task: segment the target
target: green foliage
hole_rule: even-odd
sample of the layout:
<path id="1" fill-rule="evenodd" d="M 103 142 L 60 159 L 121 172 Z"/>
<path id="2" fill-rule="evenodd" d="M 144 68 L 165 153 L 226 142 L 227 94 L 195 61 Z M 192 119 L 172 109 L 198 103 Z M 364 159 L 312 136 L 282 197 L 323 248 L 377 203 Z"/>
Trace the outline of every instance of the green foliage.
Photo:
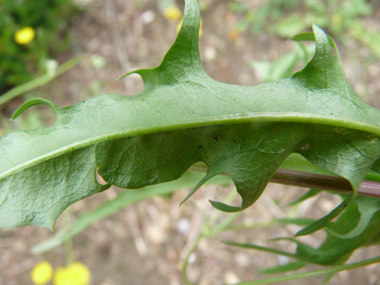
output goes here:
<path id="1" fill-rule="evenodd" d="M 269 22 L 280 19 L 285 11 L 290 11 L 296 8 L 300 4 L 295 0 L 288 0 L 284 1 L 280 0 L 276 0 L 268 1 L 254 10 L 249 9 L 248 3 L 233 0 L 229 1 L 228 5 L 231 10 L 237 13 L 242 13 L 244 18 L 244 19 L 239 22 L 236 29 L 240 32 L 244 31 L 248 29 L 254 32 L 260 31 L 264 29 L 264 22 Z"/>
<path id="2" fill-rule="evenodd" d="M 282 56 L 272 63 L 268 61 L 252 61 L 251 65 L 255 70 L 258 74 L 261 79 L 265 82 L 269 82 L 291 77 L 294 73 L 295 68 L 300 62 L 304 62 L 304 66 L 308 63 L 310 55 L 313 55 L 315 48 L 314 46 L 309 46 L 305 47 L 302 43 L 297 43 L 296 50 L 290 52 Z"/>
<path id="3" fill-rule="evenodd" d="M 12 99 L 18 96 L 34 89 L 47 83 L 55 78 L 60 75 L 74 67 L 82 61 L 83 61 L 84 57 L 79 56 L 71 59 L 59 66 L 57 66 L 55 60 L 49 60 L 52 64 L 52 68 L 47 70 L 47 72 L 43 75 L 34 79 L 34 80 L 27 82 L 12 89 L 1 95 L 0 100 L 0 106 L 6 103 Z M 92 58 L 95 56 L 91 57 Z"/>
<path id="4" fill-rule="evenodd" d="M 99 207 L 81 216 L 73 223 L 63 228 L 51 238 L 33 247 L 31 251 L 35 254 L 40 254 L 61 245 L 83 231 L 94 223 L 111 215 L 131 204 L 135 203 L 153 196 L 160 195 L 168 195 L 180 189 L 192 187 L 196 183 L 202 178 L 203 174 L 194 172 L 186 172 L 182 177 L 174 181 L 150 186 L 148 186 L 138 191 L 132 190 L 126 190 L 118 194 L 117 197 L 104 203 Z M 226 176 L 218 176 L 209 180 L 204 184 L 212 184 L 227 185 L 232 182 L 230 178 Z"/>
<path id="5" fill-rule="evenodd" d="M 230 9 L 238 13 L 244 13 L 243 18 L 238 25 L 238 30 L 242 31 L 248 29 L 257 32 L 267 29 L 275 34 L 285 37 L 289 37 L 302 31 L 313 23 L 315 23 L 322 27 L 326 28 L 334 35 L 339 36 L 349 28 L 354 20 L 361 16 L 367 15 L 372 12 L 372 7 L 364 0 L 330 0 L 326 1 L 310 0 L 305 1 L 289 0 L 284 1 L 278 0 L 274 0 L 266 1 L 261 5 L 255 9 L 250 9 L 247 3 L 233 0 L 229 2 Z"/>
<path id="6" fill-rule="evenodd" d="M 336 47 L 320 28 L 314 25 L 314 34 L 301 34 L 296 40 L 316 40 L 316 54 L 304 69 L 291 78 L 252 87 L 229 85 L 215 81 L 206 74 L 201 63 L 198 48 L 199 12 L 195 0 L 190 0 L 186 2 L 185 18 L 180 34 L 158 68 L 134 71 L 142 76 L 145 86 L 143 92 L 130 97 L 108 94 L 68 107 L 57 109 L 53 103 L 48 103 L 56 112 L 56 123 L 51 127 L 11 133 L 0 141 L 0 154 L 2 162 L 0 169 L 0 216 L 1 226 L 18 226 L 31 224 L 52 229 L 56 219 L 68 206 L 79 200 L 107 189 L 111 184 L 124 188 L 137 188 L 178 179 L 193 164 L 201 160 L 208 166 L 207 174 L 195 187 L 188 197 L 210 178 L 222 173 L 230 175 L 242 199 L 242 204 L 236 207 L 214 202 L 215 207 L 228 212 L 240 211 L 252 205 L 259 197 L 275 171 L 291 153 L 298 153 L 311 163 L 345 178 L 351 183 L 354 192 L 327 216 L 304 229 L 300 234 L 308 234 L 321 228 L 340 213 L 353 199 L 360 184 L 372 166 L 380 158 L 380 111 L 368 105 L 357 96 L 349 85 L 344 75 Z M 99 185 L 95 179 L 96 168 L 108 185 Z M 32 105 L 45 102 L 32 101 L 20 107 L 16 115 Z M 377 165 L 372 171 L 379 172 Z"/>
<path id="7" fill-rule="evenodd" d="M 368 46 L 369 48 L 376 57 L 380 58 L 380 34 L 374 30 L 369 28 L 366 28 L 361 22 L 357 21 L 355 23 L 350 30 L 351 35 L 359 40 Z"/>
<path id="8" fill-rule="evenodd" d="M 231 245 L 279 254 L 294 258 L 294 262 L 260 271 L 271 274 L 297 270 L 310 263 L 327 266 L 324 270 L 245 282 L 240 284 L 266 284 L 326 274 L 325 283 L 337 272 L 379 262 L 379 257 L 351 264 L 344 264 L 356 249 L 380 243 L 380 200 L 355 195 L 364 178 L 379 182 L 380 168 L 380 111 L 368 105 L 357 96 L 346 80 L 335 43 L 317 26 L 313 26 L 313 33 L 304 33 L 291 38 L 296 41 L 316 41 L 314 58 L 307 63 L 309 51 L 297 42 L 299 49 L 286 55 L 273 64 L 265 63 L 259 67 L 266 81 L 275 81 L 257 86 L 247 87 L 224 84 L 211 79 L 203 69 L 198 50 L 199 11 L 196 0 L 187 0 L 184 23 L 175 42 L 157 68 L 134 71 L 144 79 L 144 91 L 130 97 L 108 94 L 65 108 L 60 108 L 46 99 L 33 99 L 25 103 L 12 115 L 14 120 L 25 110 L 41 103 L 51 107 L 56 116 L 56 123 L 50 127 L 12 133 L 0 140 L 0 227 L 35 225 L 52 229 L 57 218 L 67 207 L 79 200 L 105 190 L 112 185 L 132 189 L 147 187 L 136 191 L 127 190 L 65 227 L 50 239 L 34 248 L 34 253 L 41 253 L 68 241 L 93 223 L 131 204 L 155 195 L 169 195 L 179 188 L 196 185 L 185 201 L 204 183 L 224 184 L 233 181 L 242 199 L 241 206 L 228 206 L 236 194 L 232 191 L 224 203 L 211 201 L 213 207 L 226 212 L 238 212 L 252 205 L 260 196 L 278 167 L 340 176 L 348 180 L 354 190 L 351 195 L 342 195 L 342 203 L 322 219 L 286 218 L 276 222 L 307 226 L 295 236 L 309 234 L 322 228 L 326 231 L 327 237 L 316 249 L 294 238 L 279 238 L 274 240 L 287 240 L 298 245 L 295 253 L 257 245 L 226 242 Z M 201 239 L 209 237 L 227 229 L 240 213 L 235 213 L 220 222 L 221 212 L 217 212 L 209 221 L 205 221 L 202 231 L 191 247 L 184 262 L 183 274 L 186 284 L 193 284 L 187 279 L 186 270 L 189 258 Z M 186 171 L 197 162 L 203 162 L 207 167 L 206 176 Z M 318 194 L 319 190 L 311 190 L 290 205 L 294 205 Z M 287 79 L 299 61 L 304 61 L 306 68 Z M 276 1 L 277 5 L 290 9 L 296 5 L 297 1 Z M 97 170 L 107 184 L 101 186 L 96 179 Z M 306 5 L 313 5 L 314 1 L 306 1 Z"/>
<path id="9" fill-rule="evenodd" d="M 353 38 L 358 40 L 367 46 L 373 53 L 377 57 L 379 57 L 379 47 L 378 43 L 380 37 L 379 33 L 366 27 L 360 22 L 360 18 L 373 12 L 371 5 L 364 0 L 329 0 L 325 1 L 313 0 L 302 1 L 292 0 L 281 1 L 277 0 L 264 1 L 263 4 L 253 9 L 246 2 L 231 0 L 229 3 L 229 8 L 236 13 L 241 15 L 235 28 L 239 33 L 248 30 L 254 32 L 265 31 L 283 37 L 288 38 L 307 29 L 313 23 L 325 29 L 331 34 L 344 42 L 348 38 Z"/>
<path id="10" fill-rule="evenodd" d="M 227 244 L 235 246 L 259 250 L 287 256 L 298 260 L 285 266 L 280 266 L 262 271 L 265 273 L 276 273 L 296 270 L 309 263 L 317 264 L 327 266 L 337 266 L 345 263 L 356 249 L 375 244 L 372 240 L 377 240 L 380 233 L 380 200 L 361 196 L 357 196 L 353 201 L 335 222 L 330 222 L 325 229 L 327 235 L 324 241 L 316 248 L 311 247 L 293 238 L 279 238 L 274 240 L 288 240 L 297 244 L 297 248 L 295 253 L 291 253 L 273 248 L 254 245 L 252 244 L 242 244 L 231 242 L 227 242 Z M 288 220 L 284 219 L 279 221 L 286 224 L 306 225 L 312 221 L 301 219 Z M 328 281 L 332 276 L 328 275 L 325 281 Z"/>
<path id="11" fill-rule="evenodd" d="M 52 1 L 48 0 L 30 1 L 24 1 L 4 0 L 0 2 L 0 59 L 0 93 L 4 92 L 13 86 L 25 83 L 33 78 L 33 72 L 40 71 L 37 67 L 42 66 L 43 61 L 67 49 L 70 38 L 67 32 L 68 28 L 67 23 L 70 18 L 77 10 L 71 0 L 62 0 Z M 25 27 L 30 27 L 34 29 L 36 33 L 35 37 L 29 44 L 18 44 L 14 39 L 16 32 Z"/>

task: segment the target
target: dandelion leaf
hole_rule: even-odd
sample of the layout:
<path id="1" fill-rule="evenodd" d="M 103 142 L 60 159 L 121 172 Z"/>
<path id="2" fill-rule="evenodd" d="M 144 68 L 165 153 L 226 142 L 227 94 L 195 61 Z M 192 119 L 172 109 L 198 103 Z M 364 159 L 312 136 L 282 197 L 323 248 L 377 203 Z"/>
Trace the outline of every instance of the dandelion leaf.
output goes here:
<path id="1" fill-rule="evenodd" d="M 354 197 L 359 186 L 366 174 L 380 157 L 380 111 L 368 105 L 357 96 L 346 80 L 335 45 L 319 27 L 313 26 L 313 36 L 302 38 L 316 41 L 316 51 L 314 57 L 302 71 L 295 74 L 290 78 L 251 87 L 225 84 L 212 79 L 204 71 L 199 53 L 198 44 L 200 16 L 196 0 L 186 0 L 184 22 L 176 40 L 158 68 L 133 71 L 144 79 L 144 89 L 141 93 L 131 96 L 107 94 L 64 108 L 54 108 L 57 122 L 51 127 L 12 133 L 0 140 L 0 227 L 12 227 L 31 224 L 51 228 L 59 214 L 72 203 L 104 190 L 111 185 L 133 189 L 177 179 L 195 162 L 202 161 L 208 166 L 207 174 L 194 190 L 216 174 L 229 174 L 242 198 L 242 205 L 234 207 L 212 202 L 215 207 L 227 211 L 240 211 L 252 205 L 260 196 L 275 171 L 290 154 L 299 153 L 307 160 L 321 168 L 343 177 L 350 182 L 354 192 L 328 216 L 307 227 L 303 233 L 310 233 L 324 226 L 348 206 Z M 98 184 L 95 178 L 96 168 L 108 184 L 104 186 Z M 21 109 L 40 103 L 48 104 L 46 101 L 35 101 Z M 379 172 L 378 166 L 372 170 Z"/>

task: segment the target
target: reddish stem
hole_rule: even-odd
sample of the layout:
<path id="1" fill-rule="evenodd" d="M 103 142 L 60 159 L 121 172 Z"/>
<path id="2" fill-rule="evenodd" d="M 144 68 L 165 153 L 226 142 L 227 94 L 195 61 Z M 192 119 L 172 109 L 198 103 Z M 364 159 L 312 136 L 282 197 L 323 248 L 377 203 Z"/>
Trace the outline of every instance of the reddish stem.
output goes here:
<path id="1" fill-rule="evenodd" d="M 279 168 L 275 173 L 269 182 L 282 184 L 328 191 L 343 193 L 351 193 L 353 190 L 351 184 L 345 179 L 341 177 L 328 175 L 318 174 L 306 172 L 297 171 Z M 359 187 L 358 194 L 364 196 L 380 198 L 380 183 L 371 181 L 364 180 Z M 199 172 L 206 172 L 206 169 L 201 167 L 192 167 L 188 170 Z"/>

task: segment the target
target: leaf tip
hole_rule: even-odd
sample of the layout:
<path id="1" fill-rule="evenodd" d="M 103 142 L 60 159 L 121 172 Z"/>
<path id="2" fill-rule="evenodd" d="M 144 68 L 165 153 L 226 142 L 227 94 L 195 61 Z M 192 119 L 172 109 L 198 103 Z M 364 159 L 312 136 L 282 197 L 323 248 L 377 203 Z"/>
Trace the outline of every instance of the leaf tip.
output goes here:
<path id="1" fill-rule="evenodd" d="M 133 73 L 135 72 L 133 71 L 131 72 L 130 72 L 124 75 L 117 79 L 117 81 L 119 81 L 124 78 Z"/>
<path id="2" fill-rule="evenodd" d="M 185 199 L 181 201 L 179 205 L 180 207 L 188 200 L 189 196 L 189 194 Z"/>
<path id="3" fill-rule="evenodd" d="M 52 102 L 48 100 L 40 98 L 36 98 L 25 102 L 14 112 L 10 120 L 11 121 L 15 119 L 23 113 L 24 111 L 33 106 L 43 104 L 48 106 L 52 108 L 55 113 L 57 113 L 58 107 Z"/>
<path id="4" fill-rule="evenodd" d="M 313 23 L 312 24 L 312 28 L 313 30 L 317 29 L 322 30 L 317 24 Z"/>
<path id="5" fill-rule="evenodd" d="M 230 206 L 226 204 L 223 203 L 210 200 L 209 201 L 213 207 L 221 211 L 229 213 L 233 213 L 238 212 L 242 210 L 241 207 Z"/>
<path id="6" fill-rule="evenodd" d="M 181 207 L 183 203 L 184 204 L 195 192 L 198 188 L 194 188 L 184 199 L 180 204 Z"/>
<path id="7" fill-rule="evenodd" d="M 303 229 L 297 232 L 294 236 L 295 238 L 298 237 L 304 236 L 309 234 L 310 233 L 305 233 L 304 229 L 306 228 Z"/>

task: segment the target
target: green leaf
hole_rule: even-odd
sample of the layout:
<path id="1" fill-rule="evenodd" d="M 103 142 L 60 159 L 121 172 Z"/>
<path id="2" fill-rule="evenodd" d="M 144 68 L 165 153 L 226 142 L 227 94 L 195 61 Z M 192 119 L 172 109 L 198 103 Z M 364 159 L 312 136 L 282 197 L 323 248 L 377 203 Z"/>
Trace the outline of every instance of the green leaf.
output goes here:
<path id="1" fill-rule="evenodd" d="M 288 252 L 272 248 L 261 246 L 256 245 L 252 244 L 242 243 L 230 242 L 226 241 L 222 243 L 224 243 L 228 245 L 245 248 L 259 250 L 271 253 L 274 253 L 279 255 L 283 255 L 288 257 L 297 258 L 297 256 L 296 254 L 288 253 Z"/>
<path id="2" fill-rule="evenodd" d="M 276 219 L 277 222 L 284 224 L 293 224 L 302 226 L 306 226 L 309 225 L 315 221 L 316 220 L 305 218 L 282 218 L 280 219 Z"/>
<path id="3" fill-rule="evenodd" d="M 284 265 L 280 265 L 275 267 L 262 270 L 259 271 L 259 273 L 264 274 L 273 274 L 282 273 L 290 271 L 294 271 L 304 267 L 307 263 L 305 262 L 299 261 L 294 262 L 288 263 Z"/>
<path id="4" fill-rule="evenodd" d="M 340 266 L 344 264 L 345 264 L 346 261 L 351 257 L 351 253 L 347 253 L 349 254 L 345 255 L 342 257 L 337 261 L 333 264 L 333 267 Z M 326 275 L 323 281 L 323 284 L 327 284 L 331 278 L 338 272 L 333 272 L 326 274 Z"/>
<path id="5" fill-rule="evenodd" d="M 284 168 L 286 169 L 313 173 L 335 176 L 337 175 L 320 167 L 308 161 L 301 155 L 297 153 L 293 153 L 285 159 L 285 161 L 281 164 L 280 168 Z M 365 180 L 377 182 L 380 182 L 380 161 L 377 161 L 372 167 L 373 170 L 370 170 L 365 177 Z"/>
<path id="6" fill-rule="evenodd" d="M 354 200 L 339 217 L 336 222 L 330 222 L 326 229 L 327 237 L 317 248 L 311 247 L 293 238 L 278 238 L 271 241 L 282 240 L 287 240 L 297 244 L 296 252 L 292 253 L 268 247 L 259 246 L 250 244 L 242 244 L 231 242 L 226 242 L 227 244 L 235 246 L 254 249 L 282 255 L 294 258 L 299 261 L 327 266 L 336 266 L 344 263 L 356 249 L 376 243 L 380 232 L 380 202 L 376 199 L 358 196 Z M 290 219 L 278 220 L 283 223 L 293 223 L 299 225 L 303 225 L 310 222 L 299 219 L 292 220 Z M 359 204 L 364 206 L 368 203 L 372 215 L 366 214 L 362 217 L 359 209 Z M 329 275 L 326 280 L 330 277 Z"/>
<path id="7" fill-rule="evenodd" d="M 331 221 L 335 218 L 351 203 L 355 196 L 351 193 L 344 201 L 335 208 L 327 215 L 308 226 L 299 231 L 295 234 L 295 237 L 303 236 L 304 235 L 308 235 L 324 227 Z"/>
<path id="8" fill-rule="evenodd" d="M 313 164 L 304 158 L 301 154 L 297 153 L 292 153 L 291 155 L 287 157 L 283 163 L 281 164 L 280 168 L 284 168 L 286 169 L 300 171 L 314 173 L 318 174 L 335 175 L 335 174 L 320 167 L 314 164 Z"/>
<path id="9" fill-rule="evenodd" d="M 375 257 L 373 258 L 367 259 L 359 261 L 360 262 L 351 263 L 339 266 L 327 268 L 325 269 L 295 274 L 268 278 L 250 281 L 241 282 L 234 285 L 259 285 L 276 283 L 290 281 L 299 279 L 303 279 L 311 277 L 333 273 L 334 274 L 340 271 L 353 269 L 363 267 L 372 264 L 380 262 L 380 257 Z"/>
<path id="10" fill-rule="evenodd" d="M 328 217 L 309 228 L 308 232 L 315 231 L 341 212 L 354 197 L 360 184 L 372 166 L 380 157 L 380 111 L 368 105 L 357 96 L 346 80 L 336 47 L 319 27 L 313 26 L 316 49 L 314 57 L 304 69 L 290 78 L 251 87 L 224 84 L 211 79 L 204 70 L 200 58 L 198 44 L 200 15 L 196 0 L 188 0 L 185 7 L 184 22 L 175 42 L 157 68 L 137 70 L 144 81 L 144 91 L 133 96 L 124 96 L 108 94 L 65 108 L 56 109 L 56 123 L 51 127 L 12 133 L 0 140 L 0 226 L 12 227 L 31 224 L 52 228 L 57 215 L 75 201 L 102 191 L 109 186 L 96 184 L 95 173 L 97 168 L 107 183 L 126 188 L 137 188 L 178 179 L 193 164 L 201 160 L 207 165 L 208 171 L 197 187 L 217 174 L 229 174 L 242 198 L 242 204 L 235 208 L 216 205 L 223 210 L 233 211 L 246 209 L 258 199 L 276 170 L 291 153 L 299 153 L 311 163 L 345 178 L 350 182 L 355 192 Z"/>
<path id="11" fill-rule="evenodd" d="M 294 73 L 294 69 L 297 63 L 305 59 L 306 57 L 306 65 L 309 58 L 309 54 L 314 53 L 314 46 L 308 46 L 306 49 L 301 43 L 297 43 L 297 50 L 290 52 L 279 58 L 275 62 L 271 63 L 267 61 L 252 61 L 251 65 L 265 82 L 269 82 L 290 77 Z"/>
<path id="12" fill-rule="evenodd" d="M 233 213 L 238 211 L 241 209 L 238 207 L 230 206 L 220 202 L 211 201 L 210 199 L 210 204 L 211 202 L 212 206 L 221 211 L 227 212 L 229 213 Z"/>
<path id="13" fill-rule="evenodd" d="M 293 206 L 302 202 L 310 198 L 315 196 L 320 193 L 320 190 L 312 189 L 309 190 L 309 191 L 299 198 L 292 202 L 287 205 L 288 206 Z"/>
<path id="14" fill-rule="evenodd" d="M 8 226 L 26 225 L 31 224 L 43 227 L 53 228 L 56 220 L 63 211 L 72 204 L 84 198 L 105 190 L 111 185 L 101 185 L 96 181 L 95 174 L 96 168 L 95 155 L 95 146 L 89 146 L 51 159 L 42 164 L 37 164 L 23 171 L 18 172 L 12 175 L 7 177 L 1 181 L 0 201 L 1 225 Z"/>
<path id="15" fill-rule="evenodd" d="M 366 230 L 367 227 L 372 218 L 380 209 L 380 200 L 367 197 L 358 196 L 355 200 L 357 207 L 355 207 L 356 211 L 353 215 L 361 216 L 356 226 L 353 230 L 349 232 L 344 234 L 337 232 L 330 227 L 326 228 L 326 229 L 330 234 L 343 239 L 351 239 L 356 237 Z M 349 217 L 347 219 L 352 225 L 353 219 Z"/>
<path id="16" fill-rule="evenodd" d="M 297 15 L 293 15 L 289 17 L 276 23 L 272 26 L 270 30 L 275 34 L 284 37 L 289 37 L 295 34 L 300 32 L 305 28 L 305 24 L 303 20 L 303 16 Z"/>
<path id="17" fill-rule="evenodd" d="M 314 33 L 301 33 L 296 35 L 295 35 L 290 39 L 293 41 L 316 41 L 316 38 Z M 331 37 L 327 35 L 330 46 L 337 50 L 335 43 Z"/>
<path id="18" fill-rule="evenodd" d="M 42 104 L 46 105 L 50 107 L 55 111 L 59 108 L 53 103 L 52 102 L 45 99 L 39 98 L 35 98 L 37 99 L 32 99 L 26 102 L 19 107 L 13 114 L 11 118 L 11 120 L 13 120 L 17 118 L 20 115 L 27 109 L 33 106 L 37 105 Z"/>
<path id="19" fill-rule="evenodd" d="M 71 239 L 86 229 L 94 223 L 111 215 L 131 204 L 136 203 L 140 201 L 156 195 L 165 195 L 170 194 L 177 190 L 190 187 L 200 179 L 201 179 L 202 174 L 193 172 L 187 172 L 179 179 L 174 181 L 146 187 L 138 191 L 132 190 L 127 190 L 120 193 L 113 199 L 102 204 L 97 208 L 81 216 L 74 222 L 58 231 L 54 236 L 34 246 L 30 251 L 34 254 L 40 254 L 62 245 L 66 241 Z M 228 177 L 220 175 L 209 180 L 206 184 L 217 184 L 226 185 L 232 183 L 231 179 Z"/>

